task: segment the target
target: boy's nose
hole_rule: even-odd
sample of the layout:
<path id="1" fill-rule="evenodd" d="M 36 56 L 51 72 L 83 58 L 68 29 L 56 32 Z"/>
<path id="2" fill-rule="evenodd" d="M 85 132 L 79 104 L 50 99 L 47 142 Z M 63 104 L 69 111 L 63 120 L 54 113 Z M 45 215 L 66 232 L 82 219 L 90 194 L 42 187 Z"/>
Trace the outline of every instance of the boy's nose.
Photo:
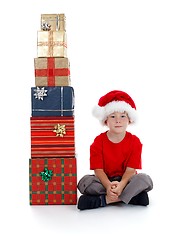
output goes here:
<path id="1" fill-rule="evenodd" d="M 120 122 L 120 119 L 118 118 L 116 118 L 116 123 Z"/>

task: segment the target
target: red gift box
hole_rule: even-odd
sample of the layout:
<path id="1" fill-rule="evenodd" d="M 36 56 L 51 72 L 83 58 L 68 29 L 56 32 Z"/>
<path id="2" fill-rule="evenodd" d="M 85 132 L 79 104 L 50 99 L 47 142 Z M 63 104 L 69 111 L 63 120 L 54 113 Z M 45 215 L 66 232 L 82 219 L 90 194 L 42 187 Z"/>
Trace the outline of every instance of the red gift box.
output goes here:
<path id="1" fill-rule="evenodd" d="M 75 148 L 74 125 L 74 117 L 31 117 L 30 119 L 31 135 L 31 157 L 75 157 Z"/>
<path id="2" fill-rule="evenodd" d="M 76 162 L 76 158 L 32 158 L 29 162 L 29 171 L 30 193 L 30 204 L 33 205 L 76 205 L 77 201 L 77 177 Z"/>
<path id="3" fill-rule="evenodd" d="M 45 58 L 47 57 L 43 58 L 36 58 L 34 59 L 35 73 L 35 86 L 70 86 L 70 64 L 68 58 L 55 58 L 51 57 Z"/>

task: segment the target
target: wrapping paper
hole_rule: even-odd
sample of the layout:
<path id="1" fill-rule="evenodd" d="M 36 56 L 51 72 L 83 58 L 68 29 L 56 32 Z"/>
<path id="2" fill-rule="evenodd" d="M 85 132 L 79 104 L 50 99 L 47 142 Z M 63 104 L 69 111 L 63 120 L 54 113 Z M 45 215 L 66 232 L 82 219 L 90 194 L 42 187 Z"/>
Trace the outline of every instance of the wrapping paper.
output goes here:
<path id="1" fill-rule="evenodd" d="M 66 31 L 66 19 L 65 14 L 41 14 L 41 30 L 44 23 L 46 23 L 50 25 L 50 30 L 56 31 L 61 30 Z"/>
<path id="2" fill-rule="evenodd" d="M 74 157 L 75 155 L 75 146 L 74 123 L 74 117 L 32 117 L 30 118 L 31 140 L 31 157 Z"/>
<path id="3" fill-rule="evenodd" d="M 56 31 L 57 30 L 58 22 L 57 14 L 41 14 L 41 29 L 42 31 L 42 27 L 44 23 L 46 23 L 50 25 L 50 30 Z"/>
<path id="4" fill-rule="evenodd" d="M 33 205 L 76 205 L 77 201 L 77 177 L 76 162 L 76 158 L 61 158 L 55 157 L 57 158 L 38 158 L 40 159 L 31 158 L 29 161 L 29 178 L 30 204 Z M 49 178 L 43 178 L 42 175 L 47 173 L 48 171 L 51 173 Z"/>
<path id="5" fill-rule="evenodd" d="M 67 58 L 54 58 L 51 57 L 47 58 L 36 58 L 34 59 L 35 73 L 35 86 L 69 86 L 71 85 L 70 76 L 70 66 L 69 59 Z"/>
<path id="6" fill-rule="evenodd" d="M 66 31 L 66 19 L 65 14 L 58 14 L 58 30 L 62 31 Z"/>
<path id="7" fill-rule="evenodd" d="M 32 111 L 32 116 L 73 116 L 74 114 L 74 91 L 73 87 L 69 86 L 57 86 L 53 87 L 31 87 L 31 91 Z"/>
<path id="8" fill-rule="evenodd" d="M 67 36 L 65 31 L 54 31 L 50 30 L 52 31 L 38 31 L 37 34 L 37 57 L 67 57 Z"/>

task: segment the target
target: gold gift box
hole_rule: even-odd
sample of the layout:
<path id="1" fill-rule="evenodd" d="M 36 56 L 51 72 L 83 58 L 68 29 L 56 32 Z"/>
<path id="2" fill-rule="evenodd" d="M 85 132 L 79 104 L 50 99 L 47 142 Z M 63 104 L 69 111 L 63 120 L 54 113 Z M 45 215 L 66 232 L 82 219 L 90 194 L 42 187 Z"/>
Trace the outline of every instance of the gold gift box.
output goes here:
<path id="1" fill-rule="evenodd" d="M 42 31 L 42 27 L 44 23 L 46 23 L 50 25 L 50 30 L 57 31 L 55 30 L 60 31 L 58 30 L 62 31 L 66 31 L 66 19 L 65 14 L 41 14 L 41 29 Z"/>
<path id="2" fill-rule="evenodd" d="M 35 86 L 69 86 L 71 85 L 70 76 L 70 63 L 68 58 L 52 58 L 48 57 L 50 58 L 36 58 L 34 59 L 35 73 Z"/>
<path id="3" fill-rule="evenodd" d="M 38 31 L 37 34 L 37 57 L 67 57 L 67 36 L 65 31 Z"/>

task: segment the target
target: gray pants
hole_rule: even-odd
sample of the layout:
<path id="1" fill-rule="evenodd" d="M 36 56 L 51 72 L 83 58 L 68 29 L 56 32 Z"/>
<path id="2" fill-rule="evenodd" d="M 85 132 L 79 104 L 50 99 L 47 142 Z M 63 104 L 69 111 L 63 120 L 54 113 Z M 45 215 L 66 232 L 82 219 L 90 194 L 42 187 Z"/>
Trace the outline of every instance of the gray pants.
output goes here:
<path id="1" fill-rule="evenodd" d="M 153 186 L 153 183 L 149 175 L 148 175 L 144 173 L 140 173 L 135 175 L 130 179 L 130 180 L 119 197 L 121 201 L 122 201 L 127 204 L 128 204 L 131 199 L 138 194 L 143 191 L 149 192 L 148 191 L 152 190 Z M 78 183 L 78 186 L 77 186 L 79 190 L 82 194 L 95 195 L 101 195 L 106 194 L 106 190 L 98 178 L 94 175 L 84 175 L 86 176 L 82 177 Z M 117 179 L 118 178 L 114 179 L 117 180 Z"/>

